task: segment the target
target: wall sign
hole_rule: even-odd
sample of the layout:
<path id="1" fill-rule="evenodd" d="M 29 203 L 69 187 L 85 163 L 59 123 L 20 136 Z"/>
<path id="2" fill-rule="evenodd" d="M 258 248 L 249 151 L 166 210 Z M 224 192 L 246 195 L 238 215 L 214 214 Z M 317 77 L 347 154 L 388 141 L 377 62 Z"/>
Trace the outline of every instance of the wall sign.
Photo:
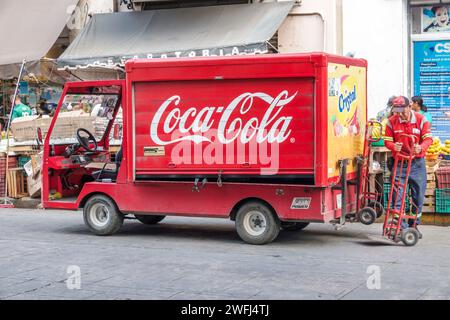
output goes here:
<path id="1" fill-rule="evenodd" d="M 440 138 L 441 140 L 450 139 L 450 105 L 450 40 L 443 40 L 441 41 L 418 41 L 413 43 L 414 65 L 414 95 L 421 95 L 427 108 L 432 117 L 432 135 Z"/>
<path id="2" fill-rule="evenodd" d="M 422 7 L 421 23 L 422 25 L 422 33 L 446 32 L 450 32 L 449 6 L 438 5 L 436 6 Z"/>

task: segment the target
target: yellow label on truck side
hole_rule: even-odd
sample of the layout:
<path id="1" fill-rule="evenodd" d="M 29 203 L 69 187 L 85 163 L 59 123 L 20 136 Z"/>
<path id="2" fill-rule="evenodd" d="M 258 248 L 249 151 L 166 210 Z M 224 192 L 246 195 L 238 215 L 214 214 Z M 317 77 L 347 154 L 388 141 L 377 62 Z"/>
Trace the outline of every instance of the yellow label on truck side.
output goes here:
<path id="1" fill-rule="evenodd" d="M 346 168 L 348 173 L 356 172 L 356 162 L 352 161 L 357 155 L 363 154 L 364 133 L 366 122 L 366 71 L 365 67 L 347 66 L 340 64 L 334 64 L 330 63 L 328 67 L 328 178 L 339 176 L 339 166 L 338 161 L 345 158 L 350 159 L 349 166 Z"/>

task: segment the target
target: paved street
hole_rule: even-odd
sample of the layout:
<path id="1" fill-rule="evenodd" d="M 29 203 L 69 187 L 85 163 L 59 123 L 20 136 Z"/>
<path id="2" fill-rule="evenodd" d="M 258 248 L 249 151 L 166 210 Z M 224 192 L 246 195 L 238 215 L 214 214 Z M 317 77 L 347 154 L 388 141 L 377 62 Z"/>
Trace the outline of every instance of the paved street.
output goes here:
<path id="1" fill-rule="evenodd" d="M 83 224 L 81 212 L 53 211 L 17 209 L 0 209 L 0 299 L 381 299 L 450 299 L 450 227 L 422 226 L 423 239 L 414 247 L 387 244 L 373 240 L 381 232 L 381 225 L 366 226 L 355 224 L 336 232 L 331 225 L 311 225 L 301 232 L 282 232 L 276 242 L 263 246 L 253 246 L 242 243 L 235 232 L 234 223 L 224 220 L 167 217 L 160 225 L 146 226 L 134 220 L 126 220 L 123 229 L 116 236 L 100 237 L 92 235 Z M 67 289 L 78 282 L 65 282 L 75 274 L 71 266 L 79 267 L 81 289 Z M 378 274 L 379 269 L 380 289 L 368 289 L 367 278 Z M 375 286 L 378 282 L 368 281 Z"/>

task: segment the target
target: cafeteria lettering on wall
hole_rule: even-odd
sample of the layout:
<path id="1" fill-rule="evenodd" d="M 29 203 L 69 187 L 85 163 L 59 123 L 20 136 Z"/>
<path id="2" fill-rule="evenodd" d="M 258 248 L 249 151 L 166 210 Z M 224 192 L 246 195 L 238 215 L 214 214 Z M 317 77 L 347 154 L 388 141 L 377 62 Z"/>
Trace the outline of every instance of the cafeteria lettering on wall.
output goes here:
<path id="1" fill-rule="evenodd" d="M 432 134 L 442 139 L 450 139 L 450 119 L 448 116 L 450 113 L 450 41 L 417 41 L 413 43 L 414 59 L 414 95 L 421 95 L 427 108 L 432 117 Z"/>

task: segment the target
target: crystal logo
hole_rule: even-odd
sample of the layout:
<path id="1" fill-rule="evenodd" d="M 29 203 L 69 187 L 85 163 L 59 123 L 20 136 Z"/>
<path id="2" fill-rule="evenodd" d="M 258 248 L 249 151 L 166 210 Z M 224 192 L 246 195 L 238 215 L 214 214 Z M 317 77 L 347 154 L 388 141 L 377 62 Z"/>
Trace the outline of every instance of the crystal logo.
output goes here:
<path id="1" fill-rule="evenodd" d="M 345 95 L 341 93 L 339 96 L 339 101 L 338 108 L 339 106 L 339 111 L 342 112 L 345 110 L 348 112 L 349 112 L 351 108 L 351 104 L 355 101 L 356 101 L 356 85 L 354 85 L 352 90 L 351 91 L 346 93 L 346 95 Z"/>

